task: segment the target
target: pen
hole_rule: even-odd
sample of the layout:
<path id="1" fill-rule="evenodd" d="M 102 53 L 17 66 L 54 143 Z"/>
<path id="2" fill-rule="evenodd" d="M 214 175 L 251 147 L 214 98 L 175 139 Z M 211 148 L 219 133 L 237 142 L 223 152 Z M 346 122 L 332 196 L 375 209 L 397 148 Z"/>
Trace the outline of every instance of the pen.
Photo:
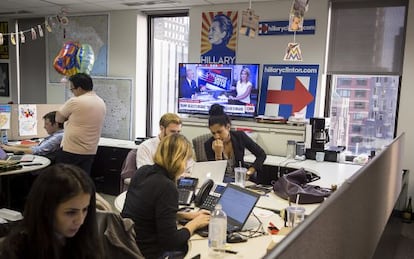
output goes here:
<path id="1" fill-rule="evenodd" d="M 214 251 L 219 252 L 223 252 L 232 254 L 236 254 L 239 252 L 236 251 L 224 249 L 225 250 L 215 249 L 214 250 Z"/>

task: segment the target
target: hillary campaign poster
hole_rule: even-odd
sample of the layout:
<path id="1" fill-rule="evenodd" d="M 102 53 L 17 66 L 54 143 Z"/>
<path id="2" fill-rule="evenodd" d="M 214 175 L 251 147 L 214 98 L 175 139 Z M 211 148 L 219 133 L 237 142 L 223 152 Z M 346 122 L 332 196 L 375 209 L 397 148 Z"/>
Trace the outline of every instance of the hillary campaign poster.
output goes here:
<path id="1" fill-rule="evenodd" d="M 238 25 L 237 26 L 238 15 L 238 11 L 228 11 L 226 12 L 206 12 L 202 13 L 201 45 L 201 52 L 200 63 L 236 64 L 237 31 Z"/>
<path id="2" fill-rule="evenodd" d="M 285 64 L 283 65 L 264 65 L 263 71 L 261 92 L 260 101 L 259 114 L 263 114 L 266 116 L 283 117 L 287 119 L 295 113 L 302 113 L 306 119 L 314 116 L 316 92 L 317 90 L 317 85 L 319 65 L 293 65 Z"/>

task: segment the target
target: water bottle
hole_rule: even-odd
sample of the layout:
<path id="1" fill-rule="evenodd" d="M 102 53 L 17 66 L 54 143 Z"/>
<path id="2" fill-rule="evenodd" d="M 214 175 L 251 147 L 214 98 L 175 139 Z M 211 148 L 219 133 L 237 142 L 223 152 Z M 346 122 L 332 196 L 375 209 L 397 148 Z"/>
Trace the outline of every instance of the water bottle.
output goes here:
<path id="1" fill-rule="evenodd" d="M 208 240 L 209 250 L 209 254 L 212 256 L 219 255 L 224 252 L 226 243 L 227 231 L 227 217 L 225 213 L 222 209 L 221 204 L 217 204 L 213 212 L 212 212 L 209 224 Z"/>

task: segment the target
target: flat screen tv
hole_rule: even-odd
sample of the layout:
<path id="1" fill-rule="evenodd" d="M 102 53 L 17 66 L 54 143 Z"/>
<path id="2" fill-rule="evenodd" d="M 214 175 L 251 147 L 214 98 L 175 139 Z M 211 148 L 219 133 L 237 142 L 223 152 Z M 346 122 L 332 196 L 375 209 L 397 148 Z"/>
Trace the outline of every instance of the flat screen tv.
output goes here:
<path id="1" fill-rule="evenodd" d="M 207 115 L 212 104 L 218 103 L 224 106 L 227 114 L 233 117 L 255 118 L 258 108 L 259 84 L 259 64 L 210 64 L 188 63 L 179 63 L 178 97 L 178 113 L 186 114 Z"/>

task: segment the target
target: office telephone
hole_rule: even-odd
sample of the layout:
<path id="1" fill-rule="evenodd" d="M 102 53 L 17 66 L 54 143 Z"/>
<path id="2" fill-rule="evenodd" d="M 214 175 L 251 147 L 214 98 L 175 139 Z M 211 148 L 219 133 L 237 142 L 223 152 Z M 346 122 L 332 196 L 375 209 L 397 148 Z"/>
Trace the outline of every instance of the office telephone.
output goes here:
<path id="1" fill-rule="evenodd" d="M 198 184 L 198 180 L 197 178 L 187 177 L 183 177 L 178 179 L 177 183 L 178 195 L 179 193 L 178 201 L 179 205 L 190 205 L 194 197 L 194 193 L 197 185 Z"/>
<path id="2" fill-rule="evenodd" d="M 200 189 L 194 201 L 195 205 L 200 208 L 212 211 L 217 203 L 226 186 L 222 184 L 215 184 L 213 180 L 209 179 L 207 179 L 203 184 Z"/>

